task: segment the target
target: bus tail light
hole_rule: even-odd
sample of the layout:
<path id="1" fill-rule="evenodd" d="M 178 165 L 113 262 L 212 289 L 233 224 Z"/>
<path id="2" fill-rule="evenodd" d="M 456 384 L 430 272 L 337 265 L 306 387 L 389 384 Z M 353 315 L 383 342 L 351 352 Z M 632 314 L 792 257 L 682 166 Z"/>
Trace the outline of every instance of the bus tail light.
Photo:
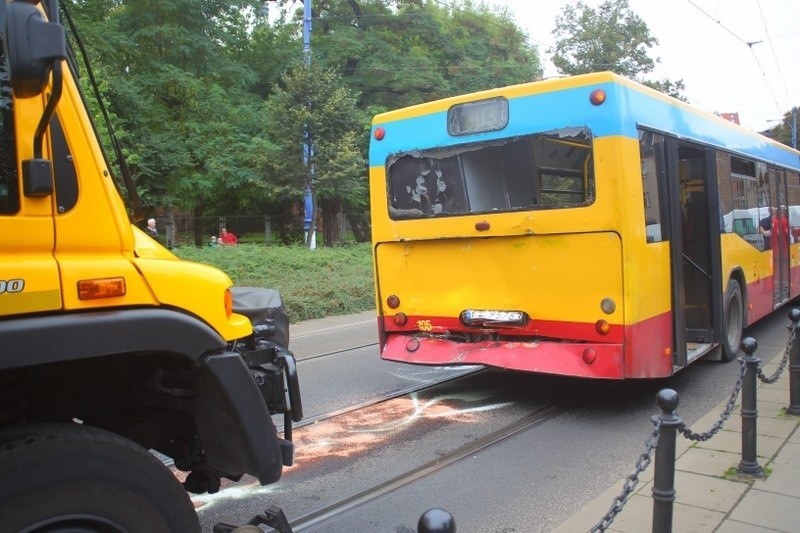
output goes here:
<path id="1" fill-rule="evenodd" d="M 396 326 L 403 326 L 407 324 L 408 318 L 406 314 L 401 312 L 399 312 L 394 315 L 393 320 Z"/>
<path id="2" fill-rule="evenodd" d="M 384 139 L 385 135 L 385 129 L 382 127 L 377 127 L 374 131 L 373 135 L 376 140 L 380 141 Z"/>
<path id="3" fill-rule="evenodd" d="M 594 89 L 590 94 L 589 99 L 592 104 L 596 106 L 603 104 L 606 100 L 607 96 L 605 90 L 601 89 Z"/>
<path id="4" fill-rule="evenodd" d="M 391 295 L 387 297 L 386 302 L 388 307 L 392 309 L 396 309 L 399 307 L 400 303 L 399 297 L 395 295 Z"/>
<path id="5" fill-rule="evenodd" d="M 611 326 L 607 321 L 600 319 L 595 324 L 595 328 L 597 332 L 601 335 L 606 335 L 610 332 Z"/>

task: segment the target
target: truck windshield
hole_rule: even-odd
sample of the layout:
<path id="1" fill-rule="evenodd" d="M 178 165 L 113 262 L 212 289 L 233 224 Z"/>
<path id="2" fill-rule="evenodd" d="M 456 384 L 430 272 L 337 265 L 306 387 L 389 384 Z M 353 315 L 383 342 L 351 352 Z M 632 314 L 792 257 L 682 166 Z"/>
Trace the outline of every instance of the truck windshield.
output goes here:
<path id="1" fill-rule="evenodd" d="M 389 159 L 387 170 L 390 215 L 393 219 L 416 218 L 432 216 L 452 216 L 477 213 L 548 209 L 590 205 L 594 199 L 594 184 L 591 134 L 588 128 L 568 128 L 539 134 L 483 143 L 455 146 L 397 154 Z"/>
<path id="2" fill-rule="evenodd" d="M 16 155 L 14 139 L 12 90 L 10 83 L 9 71 L 5 51 L 5 39 L 1 39 L 0 44 L 0 214 L 16 214 L 19 209 L 19 196 Z"/>

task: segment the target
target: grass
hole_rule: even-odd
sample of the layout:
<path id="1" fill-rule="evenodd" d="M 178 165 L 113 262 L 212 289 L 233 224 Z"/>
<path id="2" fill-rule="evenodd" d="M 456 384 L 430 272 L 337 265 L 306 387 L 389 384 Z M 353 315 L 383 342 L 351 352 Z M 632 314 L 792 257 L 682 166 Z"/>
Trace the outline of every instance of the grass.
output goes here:
<path id="1" fill-rule="evenodd" d="M 229 274 L 235 285 L 272 288 L 279 290 L 283 298 L 284 305 L 292 322 L 315 318 L 361 312 L 375 308 L 371 252 L 370 244 L 362 244 L 331 248 L 326 247 L 309 250 L 301 246 L 266 246 L 254 244 L 244 244 L 234 247 L 220 247 L 212 248 L 178 247 L 172 251 L 180 258 L 214 266 Z"/>

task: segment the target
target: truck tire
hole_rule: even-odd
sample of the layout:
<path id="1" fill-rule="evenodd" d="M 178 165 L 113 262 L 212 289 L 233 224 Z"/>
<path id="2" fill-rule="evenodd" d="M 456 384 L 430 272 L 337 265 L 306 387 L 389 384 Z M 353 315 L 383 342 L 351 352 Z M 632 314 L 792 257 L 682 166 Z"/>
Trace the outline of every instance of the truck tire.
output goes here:
<path id="1" fill-rule="evenodd" d="M 724 313 L 722 343 L 722 350 L 721 361 L 726 362 L 734 360 L 739 349 L 742 338 L 744 318 L 744 304 L 743 297 L 740 285 L 736 279 L 730 278 L 724 300 Z"/>
<path id="2" fill-rule="evenodd" d="M 147 533 L 200 532 L 199 522 L 191 501 L 180 483 L 168 469 L 145 449 L 130 441 L 110 432 L 77 424 L 37 424 L 12 428 L 0 432 L 0 521 L 3 530 L 28 533 L 73 531 L 107 533 Z"/>

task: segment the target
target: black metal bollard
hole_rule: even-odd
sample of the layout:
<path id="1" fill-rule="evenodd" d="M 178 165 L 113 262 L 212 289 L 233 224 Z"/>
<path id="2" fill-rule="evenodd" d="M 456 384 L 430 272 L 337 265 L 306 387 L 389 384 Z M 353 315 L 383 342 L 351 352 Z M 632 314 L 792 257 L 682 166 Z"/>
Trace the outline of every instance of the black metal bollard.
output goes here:
<path id="1" fill-rule="evenodd" d="M 683 426 L 683 421 L 675 412 L 679 402 L 679 398 L 676 391 L 669 389 L 662 389 L 657 395 L 657 402 L 662 411 L 661 415 L 652 417 L 654 422 L 660 422 L 659 436 L 655 455 L 654 482 L 652 490 L 654 503 L 652 529 L 652 533 L 671 533 L 672 529 L 673 505 L 676 493 L 674 486 L 675 472 L 676 439 L 678 428 Z"/>
<path id="2" fill-rule="evenodd" d="M 742 458 L 736 470 L 741 473 L 759 476 L 763 475 L 763 470 L 756 460 L 757 450 L 757 389 L 756 385 L 757 375 L 760 359 L 753 355 L 757 349 L 758 345 L 755 339 L 749 337 L 742 340 L 741 347 L 745 353 L 744 362 L 746 369 L 743 377 L 741 417 L 742 421 Z"/>
<path id="3" fill-rule="evenodd" d="M 417 529 L 418 533 L 456 533 L 456 527 L 454 518 L 448 511 L 438 508 L 432 508 L 427 511 L 420 517 Z"/>
<path id="4" fill-rule="evenodd" d="M 800 415 L 800 341 L 795 337 L 790 348 L 789 370 L 790 378 L 790 404 L 787 410 L 787 414 Z M 793 324 L 787 327 L 792 329 L 795 335 L 797 335 L 800 321 L 800 309 L 794 308 L 789 313 L 789 317 Z"/>

